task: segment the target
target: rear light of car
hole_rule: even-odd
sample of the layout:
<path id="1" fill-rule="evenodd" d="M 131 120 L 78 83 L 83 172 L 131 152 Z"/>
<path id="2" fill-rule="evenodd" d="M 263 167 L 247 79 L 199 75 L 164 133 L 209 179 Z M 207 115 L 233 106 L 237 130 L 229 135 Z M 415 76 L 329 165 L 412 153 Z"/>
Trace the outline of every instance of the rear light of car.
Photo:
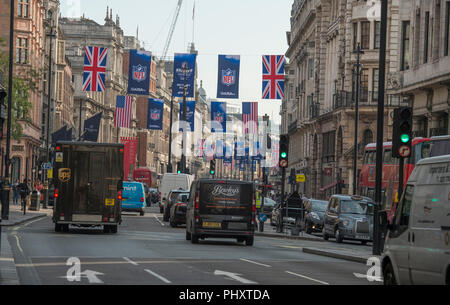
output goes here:
<path id="1" fill-rule="evenodd" d="M 195 199 L 195 210 L 199 210 L 199 193 L 197 193 Z"/>
<path id="2" fill-rule="evenodd" d="M 196 223 L 199 223 L 200 221 L 200 217 L 198 216 L 194 217 L 196 218 Z"/>
<path id="3" fill-rule="evenodd" d="M 60 213 L 60 220 L 63 221 L 65 220 L 65 214 L 64 213 Z"/>
<path id="4" fill-rule="evenodd" d="M 54 198 L 56 198 L 56 200 L 59 196 L 59 191 L 60 190 L 56 189 L 54 191 Z"/>
<path id="5" fill-rule="evenodd" d="M 104 217 L 103 220 L 103 222 L 108 222 L 109 219 L 106 217 Z"/>
<path id="6" fill-rule="evenodd" d="M 145 202 L 144 196 L 143 198 L 142 196 L 140 202 Z"/>

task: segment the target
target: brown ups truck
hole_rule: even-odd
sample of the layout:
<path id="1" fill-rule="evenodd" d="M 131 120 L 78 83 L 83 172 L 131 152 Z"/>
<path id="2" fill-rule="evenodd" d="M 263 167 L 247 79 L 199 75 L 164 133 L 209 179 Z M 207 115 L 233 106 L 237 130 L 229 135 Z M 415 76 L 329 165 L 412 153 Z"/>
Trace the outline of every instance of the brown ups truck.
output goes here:
<path id="1" fill-rule="evenodd" d="M 121 222 L 121 206 L 123 183 L 123 166 L 124 144 L 106 144 L 79 142 L 57 142 L 53 159 L 54 165 L 53 182 L 55 190 L 54 200 L 53 217 L 56 232 L 69 231 L 69 225 L 80 227 L 103 227 L 105 233 L 117 233 L 118 226 Z"/>

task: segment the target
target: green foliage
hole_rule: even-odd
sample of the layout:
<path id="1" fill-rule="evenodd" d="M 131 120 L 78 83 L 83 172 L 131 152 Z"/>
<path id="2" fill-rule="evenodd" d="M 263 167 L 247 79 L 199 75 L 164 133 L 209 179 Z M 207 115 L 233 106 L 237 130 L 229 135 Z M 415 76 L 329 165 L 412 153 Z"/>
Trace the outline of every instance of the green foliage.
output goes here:
<path id="1" fill-rule="evenodd" d="M 32 122 L 30 115 L 32 104 L 29 100 L 32 92 L 36 92 L 38 88 L 39 80 L 42 74 L 42 71 L 37 71 L 26 65 L 20 72 L 17 72 L 18 68 L 13 76 L 13 87 L 11 129 L 11 137 L 15 140 L 20 140 L 23 134 L 23 130 L 22 123 L 29 124 Z M 7 79 L 9 71 L 9 54 L 4 42 L 0 37 L 0 73 L 4 75 L 4 86 L 6 91 L 8 92 L 8 83 Z M 6 101 L 9 100 L 7 96 Z"/>

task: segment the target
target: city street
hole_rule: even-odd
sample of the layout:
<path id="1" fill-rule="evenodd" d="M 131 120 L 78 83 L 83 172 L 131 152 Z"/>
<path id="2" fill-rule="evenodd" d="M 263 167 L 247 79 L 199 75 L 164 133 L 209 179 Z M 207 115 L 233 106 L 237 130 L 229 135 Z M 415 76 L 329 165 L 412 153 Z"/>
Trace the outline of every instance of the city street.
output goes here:
<path id="1" fill-rule="evenodd" d="M 147 208 L 147 213 L 142 217 L 135 213 L 124 213 L 123 222 L 117 234 L 104 234 L 102 229 L 87 229 L 71 228 L 69 233 L 55 233 L 53 224 L 50 217 L 45 217 L 5 230 L 13 253 L 20 284 L 55 284 L 59 285 L 76 284 L 100 284 L 113 285 L 117 284 L 174 285 L 296 285 L 362 285 L 373 284 L 366 279 L 357 277 L 353 274 L 367 274 L 368 267 L 363 264 L 303 253 L 301 249 L 305 246 L 320 246 L 323 242 L 281 239 L 257 236 L 253 247 L 237 244 L 235 240 L 219 239 L 206 239 L 195 246 L 185 239 L 185 227 L 172 228 L 166 223 L 162 222 L 162 216 L 155 207 Z M 74 274 L 66 264 L 70 258 L 77 258 L 81 261 L 79 281 L 69 281 Z M 356 244 L 347 243 L 341 246 L 350 248 L 363 246 Z"/>

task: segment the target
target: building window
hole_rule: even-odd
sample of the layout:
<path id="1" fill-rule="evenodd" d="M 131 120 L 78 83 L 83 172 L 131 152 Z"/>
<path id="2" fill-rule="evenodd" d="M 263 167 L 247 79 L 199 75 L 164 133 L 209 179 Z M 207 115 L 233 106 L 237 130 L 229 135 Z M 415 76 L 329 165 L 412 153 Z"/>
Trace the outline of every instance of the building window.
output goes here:
<path id="1" fill-rule="evenodd" d="M 365 22 L 361 22 L 361 49 L 369 49 L 370 47 L 370 22 L 368 21 L 363 21 Z"/>
<path id="2" fill-rule="evenodd" d="M 441 21 L 440 23 L 441 17 L 440 19 L 441 13 L 441 9 L 440 2 L 437 2 L 435 8 L 435 18 L 434 22 L 435 22 L 433 29 L 434 40 L 433 43 L 433 54 L 432 52 L 433 59 L 437 59 L 439 56 L 440 40 L 441 30 L 440 32 L 441 26 Z"/>
<path id="3" fill-rule="evenodd" d="M 308 79 L 313 79 L 314 77 L 314 72 L 315 68 L 314 66 L 315 64 L 314 59 L 309 59 L 308 62 Z"/>
<path id="4" fill-rule="evenodd" d="M 375 21 L 374 39 L 374 47 L 375 49 L 379 49 L 380 47 L 380 28 L 381 22 L 377 21 Z"/>
<path id="5" fill-rule="evenodd" d="M 21 64 L 26 64 L 28 61 L 28 39 L 26 38 L 22 38 L 18 37 L 16 41 L 16 63 Z"/>
<path id="6" fill-rule="evenodd" d="M 429 38 L 429 20 L 430 14 L 431 13 L 427 12 L 425 14 L 425 19 L 424 38 L 424 51 L 423 49 L 424 55 L 423 62 L 426 63 L 428 62 L 428 56 Z"/>
<path id="7" fill-rule="evenodd" d="M 57 74 L 57 80 L 56 78 L 57 84 L 57 90 L 56 95 L 57 93 L 56 100 L 61 102 L 63 101 L 64 85 L 64 75 L 62 71 L 58 71 Z"/>
<path id="8" fill-rule="evenodd" d="M 353 50 L 355 51 L 357 49 L 358 41 L 358 23 L 353 23 Z"/>
<path id="9" fill-rule="evenodd" d="M 445 32 L 444 43 L 445 41 L 444 48 L 444 56 L 448 56 L 449 55 L 450 41 L 450 2 L 446 2 L 446 9 Z"/>
<path id="10" fill-rule="evenodd" d="M 401 69 L 402 71 L 410 69 L 409 68 L 409 53 L 410 45 L 409 47 L 410 41 L 410 21 L 403 21 L 402 24 L 402 44 L 401 65 Z"/>
<path id="11" fill-rule="evenodd" d="M 18 3 L 18 17 L 27 18 L 29 18 L 30 14 L 29 5 L 29 0 L 19 0 Z"/>
<path id="12" fill-rule="evenodd" d="M 372 89 L 373 93 L 372 92 L 373 100 L 378 100 L 378 96 L 379 80 L 379 69 L 373 69 Z"/>

